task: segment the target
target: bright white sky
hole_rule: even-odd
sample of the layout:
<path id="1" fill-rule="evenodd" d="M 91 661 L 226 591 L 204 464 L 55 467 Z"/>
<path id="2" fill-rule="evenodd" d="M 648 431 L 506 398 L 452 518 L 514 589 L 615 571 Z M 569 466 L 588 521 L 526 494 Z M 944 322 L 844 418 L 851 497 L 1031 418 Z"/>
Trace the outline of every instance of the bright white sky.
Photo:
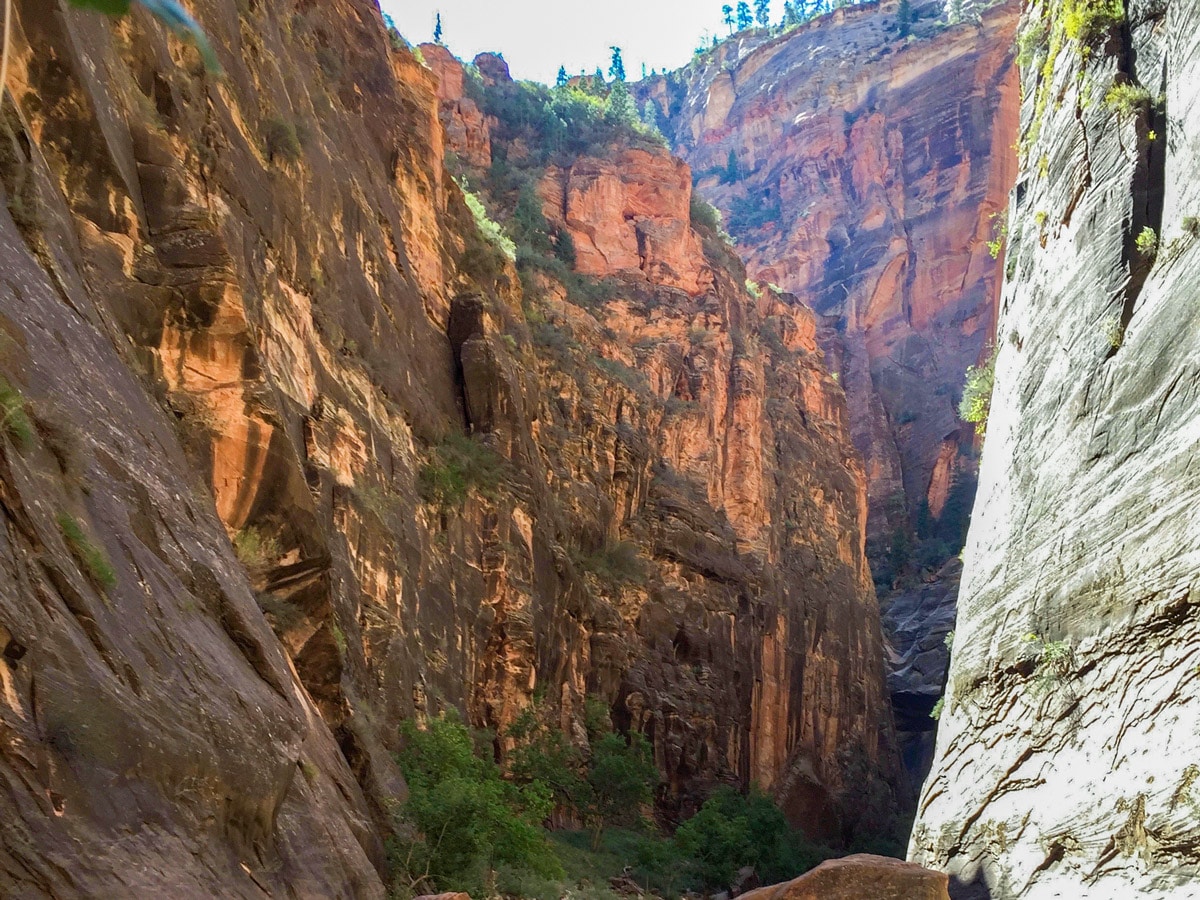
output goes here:
<path id="1" fill-rule="evenodd" d="M 518 0 L 379 0 L 383 11 L 391 15 L 402 34 L 413 44 L 431 41 L 436 11 L 442 14 L 444 44 L 457 56 L 468 61 L 481 51 L 502 52 L 514 77 L 553 83 L 560 65 L 565 65 L 569 74 L 592 73 L 598 65 L 608 72 L 611 45 L 621 46 L 629 80 L 638 80 L 643 62 L 648 70 L 680 67 L 687 62 L 705 34 L 725 34 L 721 11 L 724 2 L 737 3 L 731 0 Z M 781 18 L 784 0 L 772 3 L 772 19 Z"/>

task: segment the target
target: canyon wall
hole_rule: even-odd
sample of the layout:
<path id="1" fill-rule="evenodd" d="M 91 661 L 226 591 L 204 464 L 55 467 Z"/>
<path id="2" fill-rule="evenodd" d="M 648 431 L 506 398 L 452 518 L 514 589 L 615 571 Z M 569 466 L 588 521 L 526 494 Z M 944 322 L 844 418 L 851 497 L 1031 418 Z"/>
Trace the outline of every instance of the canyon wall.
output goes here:
<path id="1" fill-rule="evenodd" d="M 1200 657 L 1200 481 L 1197 476 L 1200 411 L 1200 186 L 1194 176 L 1200 163 L 1200 8 L 1188 1 L 1081 4 L 1039 0 L 1028 5 L 1021 24 L 1021 168 L 1008 215 L 1011 274 L 1003 289 L 995 386 L 963 576 L 956 635 L 934 771 L 925 786 L 910 849 L 912 858 L 952 873 L 960 898 L 1190 898 L 1200 894 L 1200 828 L 1195 787 L 1200 711 L 1194 688 Z"/>
<path id="2" fill-rule="evenodd" d="M 11 896 L 192 895 L 380 896 L 390 804 L 405 793 L 391 758 L 398 721 L 455 707 L 497 735 L 533 702 L 581 741 L 584 698 L 600 697 L 618 725 L 646 733 L 663 778 L 658 807 L 669 818 L 691 812 L 715 783 L 761 784 L 812 834 L 842 840 L 888 827 L 898 780 L 877 606 L 864 553 L 867 496 L 841 388 L 824 366 L 814 314 L 789 293 L 748 293 L 741 265 L 710 227 L 692 218 L 690 170 L 660 147 L 614 132 L 611 146 L 557 159 L 537 175 L 538 197 L 551 228 L 574 235 L 580 274 L 518 268 L 483 235 L 442 159 L 448 146 L 464 167 L 491 161 L 504 125 L 456 87 L 454 61 L 430 59 L 441 78 L 389 34 L 371 0 L 277 5 L 209 0 L 195 7 L 226 68 L 219 79 L 140 10 L 116 23 L 58 2 L 17 0 L 1 165 L 4 192 L 0 348 L 4 416 L 0 444 L 0 644 L 4 645 L 0 892 Z M 478 66 L 503 91 L 502 65 Z"/>
<path id="3" fill-rule="evenodd" d="M 823 317 L 822 341 L 848 394 L 853 441 L 866 460 L 871 504 L 870 536 L 881 566 L 896 530 L 909 531 L 922 501 L 939 518 L 956 473 L 973 469 L 971 431 L 959 422 L 955 407 L 966 367 L 979 359 L 992 335 L 1002 261 L 991 258 L 987 245 L 1013 179 L 1018 86 L 1011 59 L 1018 4 L 993 4 L 981 18 L 946 28 L 939 3 L 913 4 L 916 20 L 905 37 L 897 23 L 897 2 L 844 8 L 764 41 L 761 31 L 735 36 L 683 69 L 645 85 L 639 95 L 656 103 L 675 147 L 697 173 L 697 189 L 720 209 L 753 278 L 797 294 Z"/>
<path id="4" fill-rule="evenodd" d="M 697 190 L 719 208 L 752 277 L 794 293 L 819 314 L 819 341 L 847 393 L 852 440 L 866 462 L 870 505 L 868 549 L 892 645 L 891 690 L 910 768 L 920 780 L 931 760 L 933 723 L 928 716 L 943 688 L 947 656 L 942 642 L 953 625 L 957 578 L 937 572 L 961 547 L 975 482 L 977 448 L 974 427 L 959 420 L 957 407 L 967 367 L 982 360 L 992 339 L 1003 261 L 988 250 L 1014 178 L 1018 93 L 1012 57 L 1018 4 L 993 4 L 979 16 L 947 28 L 941 3 L 913 3 L 915 20 L 902 35 L 895 2 L 844 8 L 773 37 L 759 29 L 737 34 L 678 72 L 639 85 L 639 99 L 654 102 L 673 145 L 697 172 Z"/>

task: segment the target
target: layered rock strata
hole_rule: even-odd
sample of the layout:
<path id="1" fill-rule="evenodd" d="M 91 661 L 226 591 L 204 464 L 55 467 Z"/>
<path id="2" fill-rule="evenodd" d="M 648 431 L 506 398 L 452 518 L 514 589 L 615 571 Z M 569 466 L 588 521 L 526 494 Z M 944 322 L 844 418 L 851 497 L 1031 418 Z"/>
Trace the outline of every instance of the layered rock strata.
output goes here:
<path id="1" fill-rule="evenodd" d="M 1170 2 L 1119 5 L 1033 2 L 1022 17 L 1022 168 L 1011 200 L 1009 256 L 1014 267 L 1003 291 L 994 395 L 964 570 L 955 643 L 934 771 L 924 789 L 911 847 L 911 858 L 952 873 L 964 898 L 1190 898 L 1200 893 L 1200 829 L 1195 796 L 1198 708 L 1192 688 L 1200 658 L 1200 544 L 1196 518 L 1200 489 L 1196 475 L 1200 323 L 1195 297 L 1200 275 L 1199 103 L 1200 13 L 1194 3 Z"/>
<path id="2" fill-rule="evenodd" d="M 140 11 L 117 24 L 62 5 L 18 1 L 1 170 L 9 215 L 0 225 L 7 288 L 0 295 L 0 370 L 8 384 L 0 502 L 7 536 L 0 550 L 5 800 L 0 886 L 15 897 L 134 894 L 379 896 L 389 807 L 405 790 L 389 757 L 400 719 L 456 707 L 498 734 L 536 698 L 580 741 L 584 697 L 600 696 L 619 724 L 647 734 L 663 777 L 661 809 L 686 814 L 716 782 L 769 786 L 812 833 L 843 837 L 887 822 L 896 774 L 877 608 L 864 556 L 865 480 L 848 435 L 844 394 L 822 364 L 813 314 L 787 294 L 748 295 L 741 267 L 715 235 L 690 222 L 690 178 L 665 151 L 622 146 L 547 171 L 546 192 L 562 189 L 561 226 L 597 238 L 579 268 L 609 278 L 603 301 L 588 307 L 550 276 L 524 279 L 483 237 L 442 161 L 448 145 L 483 162 L 493 142 L 451 82 L 391 43 L 374 2 L 337 0 L 294 10 L 217 0 L 196 9 L 227 67 L 220 81 Z M 625 260 L 627 209 L 597 200 L 599 183 L 620 183 L 641 254 Z M 662 176 L 663 193 L 638 196 L 625 166 Z M 29 434 L 7 419 L 13 407 L 32 418 Z"/>
<path id="3" fill-rule="evenodd" d="M 829 321 L 821 337 L 848 394 L 853 441 L 866 460 L 871 506 L 870 535 L 883 554 L 894 531 L 907 530 L 923 501 L 939 516 L 953 467 L 968 467 L 973 435 L 957 420 L 956 403 L 966 367 L 979 359 L 992 335 L 1002 261 L 991 258 L 987 245 L 1013 179 L 1018 90 L 1012 60 L 1017 4 L 1000 3 L 983 10 L 981 18 L 945 28 L 940 4 L 912 4 L 916 20 L 905 37 L 897 22 L 897 2 L 847 7 L 766 40 L 760 32 L 736 36 L 681 70 L 641 86 L 639 97 L 655 102 L 676 148 L 697 173 L 697 189 L 722 211 L 752 277 L 795 293 Z"/>

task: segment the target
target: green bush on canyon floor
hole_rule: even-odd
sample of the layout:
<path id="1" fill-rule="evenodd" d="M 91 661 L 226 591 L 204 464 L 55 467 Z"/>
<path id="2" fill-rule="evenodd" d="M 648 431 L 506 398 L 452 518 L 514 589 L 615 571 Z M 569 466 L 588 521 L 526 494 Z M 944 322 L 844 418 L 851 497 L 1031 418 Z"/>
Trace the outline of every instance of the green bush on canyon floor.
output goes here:
<path id="1" fill-rule="evenodd" d="M 473 733 L 454 712 L 429 720 L 422 728 L 409 721 L 402 728 L 403 748 L 397 758 L 409 786 L 410 797 L 394 809 L 397 836 L 389 846 L 394 898 L 434 891 L 465 891 L 474 896 L 505 896 L 553 900 L 566 895 L 610 900 L 617 896 L 607 882 L 618 877 L 658 896 L 677 897 L 681 891 L 726 888 L 741 867 L 752 866 L 763 880 L 778 881 L 794 877 L 833 854 L 792 830 L 777 805 L 759 790 L 744 795 L 731 788 L 720 788 L 672 837 L 662 832 L 649 815 L 659 777 L 648 744 L 641 735 L 614 732 L 605 705 L 590 699 L 586 707 L 587 746 L 578 746 L 549 721 L 554 717 L 536 703 L 520 715 L 503 737 L 510 747 L 503 766 L 495 762 L 492 735 Z M 547 822 L 572 822 L 575 826 L 551 831 Z"/>

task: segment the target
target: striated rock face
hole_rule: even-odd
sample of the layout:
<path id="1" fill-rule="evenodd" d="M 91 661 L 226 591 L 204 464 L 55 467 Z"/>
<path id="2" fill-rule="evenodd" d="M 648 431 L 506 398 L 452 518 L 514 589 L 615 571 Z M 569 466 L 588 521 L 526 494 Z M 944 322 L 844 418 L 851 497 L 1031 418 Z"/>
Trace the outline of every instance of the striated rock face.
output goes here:
<path id="1" fill-rule="evenodd" d="M 700 239 L 690 225 L 691 173 L 686 163 L 665 153 L 631 148 L 608 159 L 580 158 L 568 169 L 554 168 L 546 176 L 539 191 L 545 200 L 544 214 L 552 225 L 565 227 L 573 240 L 577 256 L 576 270 L 587 275 L 601 276 L 639 271 L 653 282 L 678 288 L 695 297 L 713 287 L 713 274 L 703 254 Z"/>
<path id="2" fill-rule="evenodd" d="M 857 854 L 827 861 L 806 874 L 788 883 L 759 889 L 740 895 L 748 900 L 880 900 L 949 900 L 947 889 L 948 878 L 945 874 L 895 859 L 865 854 Z"/>
<path id="3" fill-rule="evenodd" d="M 1200 651 L 1200 552 L 1196 474 L 1200 323 L 1195 297 L 1200 279 L 1200 190 L 1194 177 L 1200 158 L 1200 12 L 1194 2 L 1129 3 L 1125 23 L 1071 30 L 1061 3 L 1031 3 L 1023 19 L 1022 165 L 1009 220 L 1013 274 L 1003 290 L 996 384 L 965 563 L 949 689 L 938 735 L 936 765 L 924 791 L 910 849 L 912 859 L 950 871 L 964 886 L 961 897 L 1185 898 L 1200 893 L 1200 827 L 1195 800 L 1198 710 L 1193 688 Z M 1145 99 L 1122 103 L 1109 89 L 1123 82 L 1146 88 Z M 1136 241 L 1147 227 L 1157 235 L 1157 256 Z"/>
<path id="4" fill-rule="evenodd" d="M 848 394 L 853 441 L 866 460 L 871 510 L 869 533 L 881 559 L 896 529 L 907 530 L 923 499 L 937 512 L 946 490 L 947 462 L 971 452 L 972 434 L 957 421 L 956 404 L 966 367 L 976 362 L 991 337 L 1002 262 L 992 260 L 985 245 L 1015 175 L 1012 154 L 1017 119 L 1017 85 L 1011 58 L 1018 4 L 1004 2 L 985 11 L 981 21 L 939 30 L 919 18 L 910 40 L 898 36 L 896 2 L 845 8 L 770 40 L 734 38 L 677 74 L 640 86 L 640 100 L 653 99 L 669 122 L 670 138 L 697 175 L 698 190 L 722 211 L 752 277 L 784 287 L 828 319 L 821 338 Z M 941 16 L 940 4 L 914 4 L 919 16 Z"/>
<path id="5" fill-rule="evenodd" d="M 444 45 L 433 43 L 420 44 L 421 55 L 436 77 L 441 121 L 445 130 L 446 149 L 459 156 L 463 163 L 473 168 L 486 169 L 491 163 L 491 142 L 489 125 L 476 103 L 465 94 L 464 83 L 465 73 L 462 65 Z"/>
<path id="6" fill-rule="evenodd" d="M 561 186 L 561 226 L 598 239 L 580 268 L 610 278 L 588 304 L 548 275 L 524 279 L 486 243 L 443 164 L 448 122 L 461 121 L 460 147 L 486 147 L 455 88 L 390 43 L 371 0 L 333 0 L 292 12 L 222 0 L 197 9 L 228 70 L 222 82 L 206 80 L 195 56 L 138 12 L 117 24 L 56 4 L 18 0 L 7 120 L 15 138 L 0 157 L 8 214 L 0 214 L 0 372 L 26 399 L 37 426 L 27 440 L 6 424 L 0 444 L 0 614 L 3 805 L 0 893 L 16 896 L 121 896 L 167 889 L 172 896 L 379 896 L 389 804 L 405 791 L 390 758 L 399 719 L 455 707 L 499 734 L 538 695 L 580 741 L 584 697 L 603 698 L 618 724 L 645 732 L 664 778 L 663 812 L 689 812 L 716 782 L 769 786 L 813 834 L 847 837 L 886 824 L 897 775 L 877 607 L 864 555 L 866 495 L 841 389 L 823 365 L 813 314 L 789 294 L 748 295 L 742 269 L 713 234 L 691 225 L 688 168 L 663 151 L 621 147 L 547 171 L 545 186 Z M 506 83 L 501 60 L 476 62 L 492 86 Z"/>

